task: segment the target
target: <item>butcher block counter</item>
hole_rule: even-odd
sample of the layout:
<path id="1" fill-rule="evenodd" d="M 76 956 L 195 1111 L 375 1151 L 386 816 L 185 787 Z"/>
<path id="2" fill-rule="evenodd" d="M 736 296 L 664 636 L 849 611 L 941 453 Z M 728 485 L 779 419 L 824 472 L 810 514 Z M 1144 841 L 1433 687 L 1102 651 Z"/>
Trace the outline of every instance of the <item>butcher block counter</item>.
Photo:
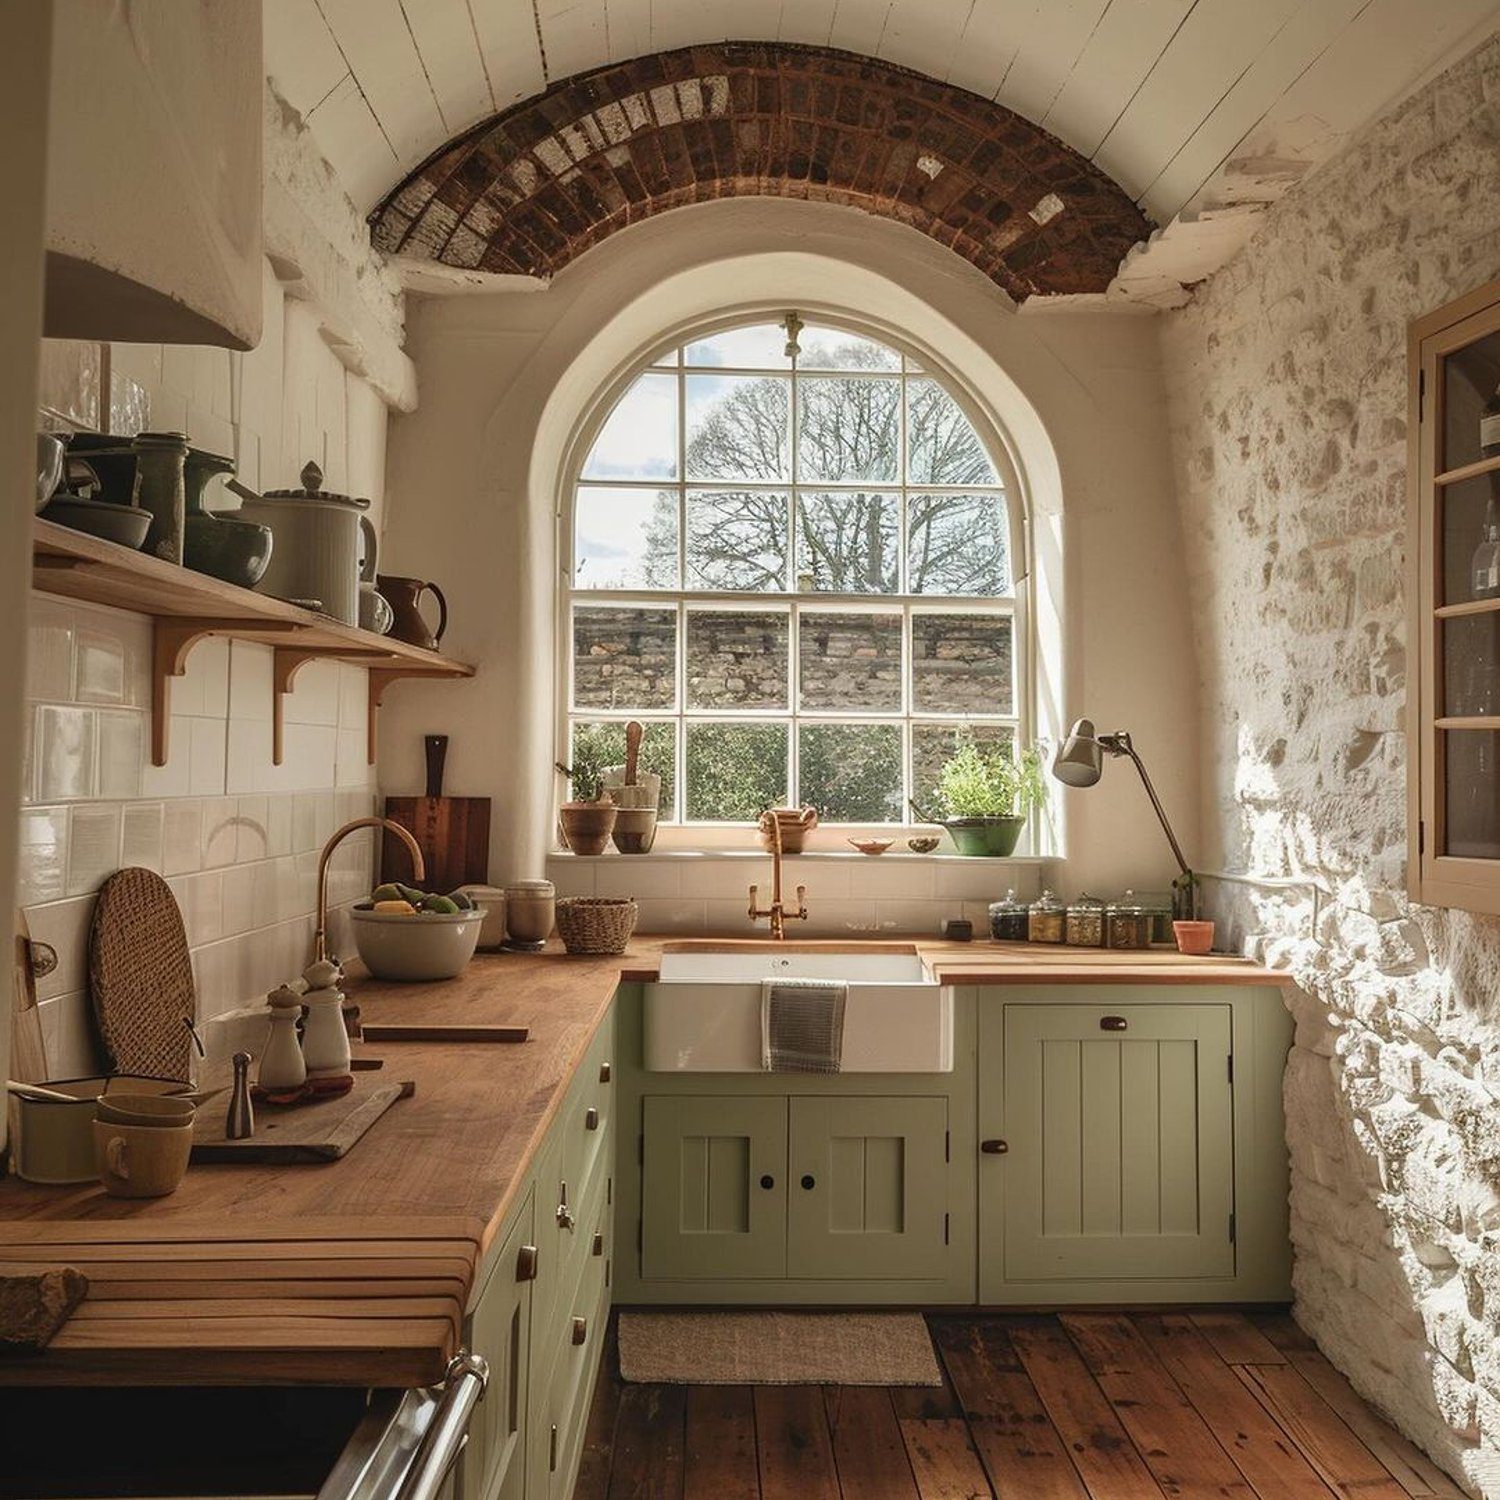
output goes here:
<path id="1" fill-rule="evenodd" d="M 654 979 L 665 940 L 638 938 L 622 958 L 574 958 L 555 948 L 541 955 L 479 955 L 460 979 L 436 985 L 395 985 L 357 977 L 347 986 L 367 1023 L 512 1024 L 531 1028 L 525 1044 L 432 1042 L 358 1044 L 355 1055 L 384 1058 L 383 1078 L 415 1080 L 415 1095 L 392 1106 L 344 1160 L 316 1165 L 195 1165 L 174 1195 L 144 1202 L 109 1198 L 98 1186 L 39 1187 L 12 1178 L 0 1183 L 0 1275 L 70 1264 L 90 1277 L 90 1294 L 41 1357 L 0 1361 L 0 1384 L 244 1384 L 297 1383 L 414 1386 L 438 1382 L 460 1343 L 478 1272 L 620 982 Z M 1281 978 L 1243 960 L 996 944 L 918 943 L 939 978 L 962 985 L 1128 982 L 1268 985 Z"/>

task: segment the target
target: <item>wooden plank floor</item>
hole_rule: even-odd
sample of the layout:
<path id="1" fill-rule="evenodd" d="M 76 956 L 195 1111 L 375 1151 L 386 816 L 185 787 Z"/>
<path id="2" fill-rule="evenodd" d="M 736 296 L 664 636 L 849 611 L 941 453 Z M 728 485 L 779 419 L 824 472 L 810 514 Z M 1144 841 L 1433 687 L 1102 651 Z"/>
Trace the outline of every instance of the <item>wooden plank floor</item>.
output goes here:
<path id="1" fill-rule="evenodd" d="M 1186 1312 L 928 1316 L 946 1379 L 942 1388 L 641 1386 L 620 1382 L 612 1332 L 595 1398 L 575 1500 L 1045 1500 L 1463 1500 L 1462 1493 L 1415 1448 L 1369 1409 L 1285 1314 Z"/>

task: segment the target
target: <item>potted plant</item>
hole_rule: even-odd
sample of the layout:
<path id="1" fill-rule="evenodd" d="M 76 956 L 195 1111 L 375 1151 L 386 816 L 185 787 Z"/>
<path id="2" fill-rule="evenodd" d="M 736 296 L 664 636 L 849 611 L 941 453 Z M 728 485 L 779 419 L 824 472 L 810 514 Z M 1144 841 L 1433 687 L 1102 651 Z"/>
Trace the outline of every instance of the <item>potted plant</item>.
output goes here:
<path id="1" fill-rule="evenodd" d="M 573 782 L 576 799 L 562 802 L 559 811 L 559 821 L 564 844 L 576 855 L 594 856 L 602 854 L 608 845 L 617 818 L 617 808 L 612 798 L 602 788 L 602 774 L 587 779 L 581 768 L 577 776 L 572 768 L 556 763 L 556 769 Z"/>
<path id="2" fill-rule="evenodd" d="M 984 749 L 970 733 L 960 732 L 957 749 L 940 771 L 937 792 L 945 817 L 940 820 L 949 832 L 960 855 L 1003 857 L 1012 854 L 1031 813 L 1045 805 L 1048 793 L 1041 749 L 1034 745 L 1017 756 L 1006 745 Z"/>

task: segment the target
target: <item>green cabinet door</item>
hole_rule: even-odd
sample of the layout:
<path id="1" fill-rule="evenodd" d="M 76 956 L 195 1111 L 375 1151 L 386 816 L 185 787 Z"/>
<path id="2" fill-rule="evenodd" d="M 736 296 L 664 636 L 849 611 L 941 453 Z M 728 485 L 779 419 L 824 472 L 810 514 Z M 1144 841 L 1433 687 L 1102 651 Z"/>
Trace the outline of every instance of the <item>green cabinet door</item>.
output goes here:
<path id="1" fill-rule="evenodd" d="M 798 1096 L 790 1099 L 787 1274 L 794 1277 L 853 1279 L 939 1279 L 947 1273 L 947 1099 L 942 1097 L 874 1097 Z"/>
<path id="2" fill-rule="evenodd" d="M 644 1160 L 642 1170 L 642 1275 L 646 1278 L 776 1278 L 786 1274 L 787 1100 L 783 1097 L 646 1096 L 643 1100 Z"/>
<path id="3" fill-rule="evenodd" d="M 1228 1277 L 1236 1270 L 1232 1223 L 1234 1184 L 1230 1006 L 1174 1003 L 1102 1006 L 1017 1004 L 1004 1006 L 1004 1155 L 981 1166 L 1003 1174 L 1005 1278 L 1014 1280 Z"/>
<path id="4" fill-rule="evenodd" d="M 487 1360 L 490 1372 L 488 1386 L 471 1422 L 470 1438 L 461 1458 L 460 1491 L 464 1500 L 520 1500 L 525 1492 L 524 1426 L 527 1414 L 533 1277 L 536 1263 L 534 1196 L 529 1194 L 506 1234 L 471 1318 L 468 1346 Z"/>

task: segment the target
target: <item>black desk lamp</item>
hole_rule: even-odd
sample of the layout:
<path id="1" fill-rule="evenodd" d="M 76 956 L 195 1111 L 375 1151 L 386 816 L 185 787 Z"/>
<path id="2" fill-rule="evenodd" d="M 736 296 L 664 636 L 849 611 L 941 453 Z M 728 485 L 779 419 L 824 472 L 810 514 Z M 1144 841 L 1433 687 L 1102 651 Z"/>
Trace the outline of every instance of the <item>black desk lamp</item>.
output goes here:
<path id="1" fill-rule="evenodd" d="M 1173 880 L 1174 916 L 1188 920 L 1196 918 L 1196 881 L 1147 772 L 1127 731 L 1097 734 L 1092 720 L 1080 718 L 1054 756 L 1052 774 L 1057 780 L 1070 787 L 1085 788 L 1095 785 L 1101 779 L 1104 755 L 1128 757 L 1135 767 L 1179 866 L 1180 874 Z"/>

